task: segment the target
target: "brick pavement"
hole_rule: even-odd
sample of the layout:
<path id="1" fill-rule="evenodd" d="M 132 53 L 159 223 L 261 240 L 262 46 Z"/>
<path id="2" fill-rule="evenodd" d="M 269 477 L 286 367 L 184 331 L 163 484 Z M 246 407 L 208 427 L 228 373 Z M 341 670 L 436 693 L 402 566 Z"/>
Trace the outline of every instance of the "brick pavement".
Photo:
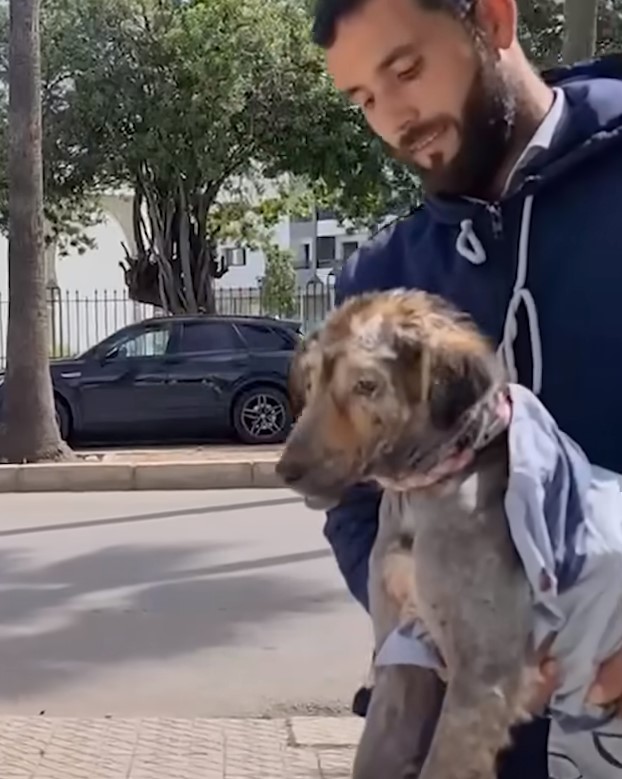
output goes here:
<path id="1" fill-rule="evenodd" d="M 304 717 L 284 719 L 126 719 L 120 718 L 78 719 L 43 717 L 0 717 L 0 779 L 248 779 L 344 779 L 349 776 L 355 746 L 361 732 L 361 720 L 347 717 Z"/>

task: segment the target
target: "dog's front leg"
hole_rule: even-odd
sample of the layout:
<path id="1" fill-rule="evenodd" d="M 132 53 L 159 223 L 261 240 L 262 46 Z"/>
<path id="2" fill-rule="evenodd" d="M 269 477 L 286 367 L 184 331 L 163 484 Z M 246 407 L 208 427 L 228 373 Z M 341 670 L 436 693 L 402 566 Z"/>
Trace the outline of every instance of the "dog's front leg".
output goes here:
<path id="1" fill-rule="evenodd" d="M 508 681 L 505 686 L 492 684 L 483 685 L 480 679 L 470 679 L 466 676 L 449 682 L 438 723 L 420 779 L 493 779 L 496 775 L 496 765 L 499 752 L 508 745 L 510 728 L 524 718 L 525 710 L 520 704 L 524 697 L 525 684 L 519 679 Z"/>
<path id="2" fill-rule="evenodd" d="M 493 779 L 498 753 L 507 745 L 511 726 L 524 719 L 536 674 L 528 668 L 532 618 L 531 595 L 525 574 L 511 543 L 503 513 L 489 509 L 464 515 L 457 507 L 444 521 L 423 522 L 415 542 L 415 572 L 423 619 L 444 658 L 448 674 L 448 684 L 437 727 L 420 779 Z"/>
<path id="3" fill-rule="evenodd" d="M 428 751 L 440 711 L 444 688 L 434 670 L 413 666 L 387 666 L 377 669 L 376 681 L 365 723 L 363 734 L 356 753 L 352 779 L 416 779 L 419 775 Z"/>

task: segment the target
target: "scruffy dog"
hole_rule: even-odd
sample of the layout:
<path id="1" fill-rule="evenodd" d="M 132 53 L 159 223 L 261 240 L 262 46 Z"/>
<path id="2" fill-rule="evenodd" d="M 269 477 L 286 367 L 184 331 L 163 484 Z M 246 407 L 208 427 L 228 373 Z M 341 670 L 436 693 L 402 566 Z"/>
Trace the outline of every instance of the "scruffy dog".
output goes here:
<path id="1" fill-rule="evenodd" d="M 294 360 L 291 392 L 300 414 L 276 469 L 287 484 L 304 495 L 310 505 L 325 509 L 338 502 L 348 487 L 369 479 L 384 487 L 378 534 L 370 563 L 369 596 L 377 652 L 381 657 L 389 643 L 419 626 L 421 645 L 438 654 L 438 668 L 399 661 L 377 666 L 374 692 L 354 766 L 355 779 L 493 779 L 498 752 L 507 745 L 511 726 L 528 717 L 527 708 L 537 676 L 536 647 L 547 636 L 534 634 L 534 585 L 544 595 L 558 584 L 545 566 L 530 578 L 506 517 L 511 393 L 499 370 L 492 347 L 469 320 L 436 297 L 424 293 L 397 291 L 353 298 L 331 314 L 323 328 L 308 341 Z"/>

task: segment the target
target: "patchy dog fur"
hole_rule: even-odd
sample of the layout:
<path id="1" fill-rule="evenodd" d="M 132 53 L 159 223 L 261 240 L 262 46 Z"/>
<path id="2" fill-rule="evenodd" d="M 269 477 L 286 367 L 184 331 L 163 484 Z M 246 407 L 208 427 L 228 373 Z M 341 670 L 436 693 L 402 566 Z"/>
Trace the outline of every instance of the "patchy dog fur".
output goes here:
<path id="1" fill-rule="evenodd" d="M 498 752 L 507 745 L 511 726 L 527 717 L 526 708 L 536 676 L 531 640 L 531 604 L 528 584 L 509 534 L 503 504 L 507 475 L 507 438 L 504 433 L 466 466 L 431 485 L 407 493 L 414 511 L 384 511 L 370 562 L 369 596 L 377 650 L 395 628 L 419 615 L 444 658 L 447 688 L 434 671 L 413 666 L 380 667 L 376 672 L 376 683 L 354 767 L 354 779 L 493 779 Z M 399 291 L 360 296 L 338 308 L 293 363 L 302 410 L 277 467 L 286 482 L 319 505 L 335 505 L 348 487 L 367 479 L 385 485 L 384 498 L 399 506 L 400 490 L 407 490 L 412 475 L 434 472 L 441 444 L 475 404 L 499 381 L 493 350 L 471 321 L 438 298 L 424 293 Z"/>

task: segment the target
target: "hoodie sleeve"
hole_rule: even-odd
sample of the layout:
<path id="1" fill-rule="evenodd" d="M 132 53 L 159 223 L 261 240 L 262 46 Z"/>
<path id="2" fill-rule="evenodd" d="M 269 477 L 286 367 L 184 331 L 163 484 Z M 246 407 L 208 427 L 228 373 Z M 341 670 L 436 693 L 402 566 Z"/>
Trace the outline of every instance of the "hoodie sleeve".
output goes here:
<path id="1" fill-rule="evenodd" d="M 378 516 L 381 494 L 381 490 L 375 486 L 367 484 L 354 486 L 344 497 L 339 505 L 327 513 L 324 534 L 331 546 L 340 570 L 351 593 L 365 609 L 369 611 L 368 588 L 368 578 L 369 560 L 378 528 Z M 335 285 L 335 305 L 340 305 L 346 298 L 359 292 L 353 272 L 358 263 L 358 253 L 354 254 L 346 264 Z"/>
<path id="2" fill-rule="evenodd" d="M 379 489 L 370 485 L 358 485 L 350 490 L 338 506 L 328 512 L 324 530 L 324 534 L 332 548 L 340 570 L 351 593 L 365 609 L 369 611 L 368 586 L 369 560 L 378 529 L 378 516 L 381 494 Z"/>

